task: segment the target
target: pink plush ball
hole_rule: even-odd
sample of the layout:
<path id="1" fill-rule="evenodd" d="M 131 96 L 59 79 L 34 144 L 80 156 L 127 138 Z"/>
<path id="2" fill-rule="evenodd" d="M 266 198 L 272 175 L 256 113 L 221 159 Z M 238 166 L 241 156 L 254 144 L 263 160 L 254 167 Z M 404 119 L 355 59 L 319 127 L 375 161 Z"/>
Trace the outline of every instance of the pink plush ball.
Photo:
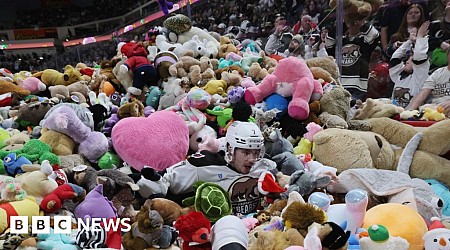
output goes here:
<path id="1" fill-rule="evenodd" d="M 140 171 L 144 166 L 148 166 L 158 171 L 161 171 L 185 159 L 187 153 L 189 148 L 189 135 L 188 128 L 184 120 L 174 112 L 166 111 L 159 111 L 152 114 L 148 117 L 133 117 L 122 119 L 113 127 L 111 135 L 113 146 L 119 156 L 132 167 Z"/>

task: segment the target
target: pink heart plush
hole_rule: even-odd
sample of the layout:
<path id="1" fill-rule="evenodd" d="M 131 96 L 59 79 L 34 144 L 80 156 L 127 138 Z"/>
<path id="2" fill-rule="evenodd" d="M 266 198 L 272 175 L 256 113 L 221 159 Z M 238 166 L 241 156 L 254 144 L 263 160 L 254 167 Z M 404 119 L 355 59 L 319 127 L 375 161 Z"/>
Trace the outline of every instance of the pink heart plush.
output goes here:
<path id="1" fill-rule="evenodd" d="M 113 127 L 111 135 L 113 146 L 119 156 L 132 167 L 139 171 L 146 165 L 158 171 L 161 171 L 185 159 L 189 148 L 189 135 L 188 128 L 185 122 L 179 115 L 174 112 L 164 110 L 155 112 L 148 117 L 131 117 L 122 119 Z"/>

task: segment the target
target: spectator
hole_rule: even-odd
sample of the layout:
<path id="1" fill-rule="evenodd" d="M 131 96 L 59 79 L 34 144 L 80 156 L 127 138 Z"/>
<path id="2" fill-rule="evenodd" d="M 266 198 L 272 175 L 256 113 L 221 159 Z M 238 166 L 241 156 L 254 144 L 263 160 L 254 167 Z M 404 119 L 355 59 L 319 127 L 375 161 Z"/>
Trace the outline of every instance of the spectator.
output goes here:
<path id="1" fill-rule="evenodd" d="M 275 20 L 274 31 L 269 37 L 265 47 L 265 52 L 269 55 L 275 54 L 284 53 L 287 48 L 291 40 L 293 35 L 292 34 L 289 26 L 287 25 L 285 17 L 282 15 L 278 15 Z"/>
<path id="2" fill-rule="evenodd" d="M 448 117 L 450 117 L 450 65 L 448 65 L 443 67 L 436 69 L 427 79 L 423 85 L 419 93 L 412 99 L 410 103 L 407 107 L 407 109 L 417 109 L 426 102 L 438 105 L 444 108 L 444 114 Z M 447 50 L 447 57 L 450 58 L 450 50 Z"/>
<path id="3" fill-rule="evenodd" d="M 433 21 L 441 20 L 444 18 L 445 14 L 445 10 L 446 4 L 448 1 L 449 0 L 437 0 L 436 2 L 436 6 L 430 14 Z"/>
<path id="4" fill-rule="evenodd" d="M 293 56 L 296 57 L 301 58 L 303 59 L 305 55 L 305 44 L 302 36 L 297 34 L 298 35 L 293 36 L 289 44 L 288 49 L 284 52 L 284 56 L 287 57 Z"/>
<path id="5" fill-rule="evenodd" d="M 342 39 L 342 63 L 341 82 L 344 88 L 348 90 L 351 94 L 353 99 L 365 100 L 367 92 L 369 71 L 369 64 L 372 51 L 374 51 L 378 44 L 379 38 L 379 33 L 377 29 L 367 22 L 368 16 L 363 16 L 354 13 L 350 14 L 344 15 L 344 21 L 348 28 Z M 330 31 L 326 39 L 327 45 L 327 54 L 334 56 L 335 54 L 335 34 Z"/>
<path id="6" fill-rule="evenodd" d="M 304 38 L 305 39 L 309 38 L 310 35 L 317 34 L 319 33 L 317 29 L 316 23 L 315 25 L 312 21 L 312 20 L 311 16 L 307 15 L 304 15 L 299 22 L 296 23 L 293 29 L 293 33 L 302 35 Z"/>
<path id="7" fill-rule="evenodd" d="M 430 46 L 430 51 L 433 51 L 432 62 L 434 66 L 441 67 L 449 63 L 444 59 L 446 58 L 445 53 L 450 47 L 450 1 L 448 1 L 445 10 L 445 15 L 443 19 L 439 22 L 433 23 L 430 29 L 430 36 L 429 40 Z M 436 58 L 440 57 L 444 54 L 443 62 L 437 62 Z"/>
<path id="8" fill-rule="evenodd" d="M 218 32 L 220 35 L 224 35 L 225 34 L 225 30 L 227 27 L 224 23 L 220 23 L 218 26 Z"/>
<path id="9" fill-rule="evenodd" d="M 404 18 L 405 14 L 409 7 L 409 0 L 394 0 L 388 4 L 383 13 L 381 17 L 380 23 L 381 29 L 381 43 L 383 51 L 386 51 L 387 47 L 392 36 L 395 32 L 397 32 Z"/>
<path id="10" fill-rule="evenodd" d="M 405 107 L 409 104 L 412 98 L 418 94 L 423 84 L 428 77 L 428 72 L 430 65 L 427 54 L 428 48 L 428 37 L 426 36 L 428 32 L 429 22 L 424 22 L 417 31 L 417 36 L 415 32 L 410 33 L 410 38 L 399 47 L 394 53 L 390 61 L 389 75 L 393 82 L 395 83 L 392 98 L 398 106 Z M 413 54 L 409 56 L 411 49 L 413 49 Z"/>
<path id="11" fill-rule="evenodd" d="M 410 35 L 410 31 L 416 31 L 425 21 L 423 8 L 418 4 L 411 4 L 408 8 L 404 16 L 397 32 L 392 36 L 385 52 L 388 57 L 392 56 L 392 53 L 400 46 L 402 42 L 406 41 Z"/>
<path id="12" fill-rule="evenodd" d="M 327 26 L 321 29 L 320 35 L 317 40 L 315 36 L 310 36 L 308 40 L 308 44 L 306 45 L 305 46 L 305 59 L 309 59 L 315 57 L 324 57 L 328 56 L 328 54 L 326 50 L 326 39 L 328 32 L 331 28 Z"/>
<path id="13" fill-rule="evenodd" d="M 307 13 L 311 18 L 311 22 L 315 23 L 316 25 L 319 21 L 320 15 L 321 15 L 320 11 L 321 11 L 315 0 L 310 0 L 307 4 L 308 7 L 306 8 L 307 12 Z"/>

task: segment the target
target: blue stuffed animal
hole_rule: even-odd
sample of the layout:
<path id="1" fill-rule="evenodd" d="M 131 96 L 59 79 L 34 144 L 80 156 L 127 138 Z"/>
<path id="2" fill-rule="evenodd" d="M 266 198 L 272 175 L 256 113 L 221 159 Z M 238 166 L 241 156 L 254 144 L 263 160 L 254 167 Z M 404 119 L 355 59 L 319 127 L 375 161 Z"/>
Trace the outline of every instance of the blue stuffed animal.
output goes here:
<path id="1" fill-rule="evenodd" d="M 50 229 L 50 234 L 37 234 L 37 238 L 38 242 L 36 247 L 39 249 L 46 250 L 60 249 L 69 250 L 78 250 L 81 248 L 78 248 L 75 244 L 75 240 L 72 240 L 70 236 L 65 234 L 55 234 L 53 230 L 54 229 Z"/>
<path id="2" fill-rule="evenodd" d="M 33 163 L 23 156 L 19 157 L 15 154 L 17 153 L 9 153 L 4 159 L 4 166 L 6 173 L 10 176 L 14 177 L 18 174 L 24 173 L 24 172 L 21 167 L 25 164 L 31 164 Z"/>
<path id="3" fill-rule="evenodd" d="M 446 216 L 450 216 L 450 192 L 447 186 L 446 186 L 442 183 L 434 179 L 428 179 L 424 180 L 430 185 L 434 192 L 443 202 L 444 203 L 442 209 L 442 215 Z"/>

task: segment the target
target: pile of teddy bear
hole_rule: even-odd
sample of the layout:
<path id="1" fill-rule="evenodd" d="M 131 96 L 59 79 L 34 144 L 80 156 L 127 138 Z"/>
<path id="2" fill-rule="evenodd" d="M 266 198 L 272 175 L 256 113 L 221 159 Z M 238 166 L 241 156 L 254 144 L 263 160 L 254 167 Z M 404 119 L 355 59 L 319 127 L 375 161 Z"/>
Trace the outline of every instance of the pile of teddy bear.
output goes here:
<path id="1" fill-rule="evenodd" d="M 82 63 L 66 66 L 63 74 L 50 68 L 40 72 L 20 72 L 13 74 L 8 69 L 1 69 L 0 90 L 0 243 L 3 249 L 164 249 L 211 249 L 213 238 L 220 239 L 222 225 L 237 225 L 236 233 L 246 236 L 240 244 L 249 249 L 432 249 L 449 244 L 450 226 L 447 219 L 450 214 L 450 162 L 445 156 L 450 149 L 450 121 L 429 107 L 421 117 L 435 122 L 430 126 L 420 130 L 402 121 L 418 115 L 402 109 L 383 99 L 368 99 L 351 107 L 351 94 L 340 86 L 338 68 L 332 57 L 314 58 L 306 61 L 293 57 L 277 60 L 269 56 L 252 40 L 236 41 L 225 36 L 217 37 L 192 25 L 188 17 L 179 14 L 166 19 L 163 32 L 147 42 L 119 43 L 116 57 L 101 63 L 100 68 L 90 68 Z M 229 125 L 235 120 L 255 122 L 263 132 L 266 143 L 265 157 L 275 161 L 279 172 L 276 176 L 266 173 L 264 177 L 275 181 L 279 188 L 274 191 L 257 188 L 264 201 L 255 213 L 244 215 L 232 212 L 230 194 L 214 183 L 196 183 L 193 188 L 196 196 L 185 198 L 181 204 L 164 197 L 149 196 L 142 184 L 153 179 L 156 171 L 162 171 L 202 150 L 216 153 L 223 149 L 223 138 Z M 12 216 L 38 216 L 44 214 L 51 217 L 64 215 L 73 217 L 71 234 L 48 233 L 36 235 L 32 232 L 18 234 L 10 231 Z M 91 218 L 110 220 L 129 219 L 129 229 L 89 231 L 79 229 L 79 221 Z M 212 206 L 220 207 L 220 213 L 212 213 Z"/>

